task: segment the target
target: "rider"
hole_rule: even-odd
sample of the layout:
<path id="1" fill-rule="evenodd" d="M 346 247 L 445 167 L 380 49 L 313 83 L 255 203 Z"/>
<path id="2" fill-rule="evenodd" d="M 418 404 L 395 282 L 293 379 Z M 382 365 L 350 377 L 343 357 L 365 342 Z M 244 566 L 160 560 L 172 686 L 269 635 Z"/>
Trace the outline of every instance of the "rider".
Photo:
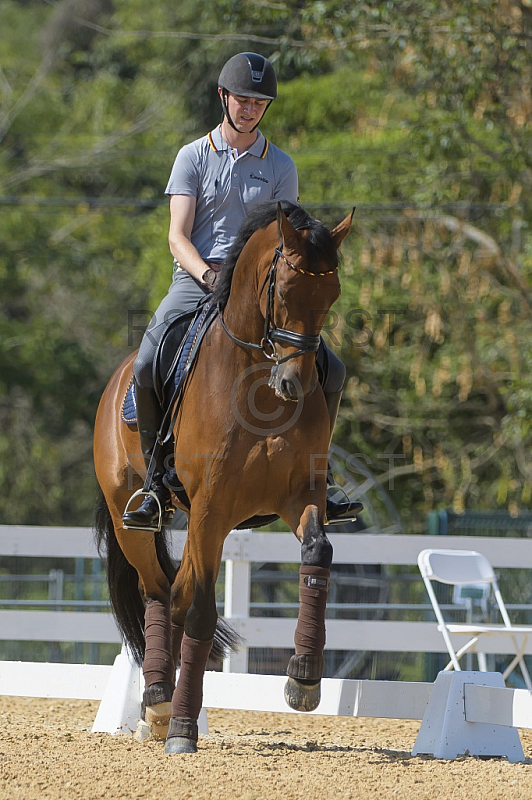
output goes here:
<path id="1" fill-rule="evenodd" d="M 158 531 L 160 524 L 159 502 L 164 512 L 162 521 L 168 523 L 173 512 L 170 492 L 163 482 L 166 473 L 165 459 L 169 454 L 168 447 L 154 447 L 164 414 L 153 386 L 153 363 L 158 345 L 171 322 L 181 313 L 195 307 L 213 289 L 219 268 L 249 209 L 258 203 L 273 199 L 298 202 L 298 180 L 296 166 L 290 157 L 266 139 L 257 128 L 267 109 L 277 95 L 277 82 L 273 65 L 261 55 L 247 52 L 234 55 L 222 68 L 218 82 L 218 89 L 223 111 L 222 123 L 205 136 L 181 148 L 176 157 L 165 193 L 170 196 L 170 219 L 169 244 L 174 260 L 173 281 L 146 330 L 133 367 L 136 398 L 138 427 L 142 452 L 147 468 L 154 451 L 156 460 L 150 490 L 137 510 L 126 512 L 123 517 L 124 527 Z M 328 390 L 324 388 L 333 431 L 345 377 L 345 367 L 332 352 L 323 346 L 321 356 L 330 377 Z M 333 503 L 327 500 L 328 521 L 353 518 L 354 506 L 349 503 Z"/>

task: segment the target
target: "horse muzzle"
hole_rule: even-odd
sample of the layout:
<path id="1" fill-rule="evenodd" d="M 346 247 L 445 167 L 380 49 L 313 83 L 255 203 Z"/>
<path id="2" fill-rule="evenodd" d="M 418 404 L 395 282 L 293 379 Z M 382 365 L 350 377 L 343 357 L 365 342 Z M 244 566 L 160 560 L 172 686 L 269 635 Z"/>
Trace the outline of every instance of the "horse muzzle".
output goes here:
<path id="1" fill-rule="evenodd" d="M 297 402 L 303 399 L 306 395 L 311 393 L 315 387 L 315 381 L 308 389 L 304 387 L 296 372 L 290 368 L 285 368 L 285 365 L 281 365 L 275 364 L 271 370 L 268 386 L 274 390 L 276 396 L 281 399 L 288 402 Z"/>

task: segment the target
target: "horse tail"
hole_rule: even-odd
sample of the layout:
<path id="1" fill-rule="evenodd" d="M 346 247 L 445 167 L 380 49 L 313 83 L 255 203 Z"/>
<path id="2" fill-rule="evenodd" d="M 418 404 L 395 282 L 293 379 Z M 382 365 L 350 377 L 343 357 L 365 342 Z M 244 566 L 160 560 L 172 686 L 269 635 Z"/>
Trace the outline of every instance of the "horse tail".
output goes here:
<path id="1" fill-rule="evenodd" d="M 231 652 L 236 652 L 243 643 L 243 639 L 232 627 L 225 618 L 218 616 L 210 658 L 216 661 L 222 660 L 227 655 Z"/>
<path id="2" fill-rule="evenodd" d="M 96 504 L 94 526 L 97 547 L 100 555 L 107 563 L 107 581 L 112 610 L 123 640 L 127 645 L 136 662 L 141 663 L 144 652 L 144 604 L 139 591 L 138 574 L 126 559 L 119 545 L 105 496 L 101 490 Z"/>
<path id="3" fill-rule="evenodd" d="M 116 537 L 114 527 L 105 496 L 100 489 L 95 511 L 94 529 L 98 553 L 107 561 L 107 580 L 112 610 L 122 637 L 136 663 L 141 665 L 144 657 L 145 646 L 144 625 L 145 606 L 139 588 L 139 580 L 137 571 L 126 559 Z M 177 569 L 170 556 L 165 536 L 159 535 L 155 539 L 158 560 L 170 583 L 174 580 Z"/>
<path id="4" fill-rule="evenodd" d="M 145 606 L 139 590 L 138 574 L 135 568 L 131 566 L 125 557 L 116 537 L 113 523 L 104 494 L 100 489 L 95 511 L 94 529 L 98 553 L 107 561 L 107 580 L 111 605 L 120 633 L 135 661 L 140 666 L 143 661 L 145 648 L 144 621 Z M 224 657 L 229 651 L 235 651 L 242 642 L 241 638 L 223 617 L 218 617 L 211 654 L 211 658 L 218 660 Z M 178 567 L 172 559 L 165 535 L 158 534 L 155 538 L 158 560 L 170 583 L 174 581 Z"/>

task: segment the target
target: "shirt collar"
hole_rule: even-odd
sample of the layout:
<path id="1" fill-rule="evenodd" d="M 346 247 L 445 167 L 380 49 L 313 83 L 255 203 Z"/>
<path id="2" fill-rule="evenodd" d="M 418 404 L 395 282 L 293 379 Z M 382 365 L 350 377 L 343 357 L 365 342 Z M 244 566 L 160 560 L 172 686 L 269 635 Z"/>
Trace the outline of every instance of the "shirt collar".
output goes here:
<path id="1" fill-rule="evenodd" d="M 221 126 L 218 126 L 207 135 L 211 148 L 216 152 L 223 151 L 230 152 L 231 148 L 222 136 L 221 133 Z M 257 134 L 257 138 L 247 152 L 259 158 L 264 158 L 268 148 L 268 141 L 258 129 Z"/>

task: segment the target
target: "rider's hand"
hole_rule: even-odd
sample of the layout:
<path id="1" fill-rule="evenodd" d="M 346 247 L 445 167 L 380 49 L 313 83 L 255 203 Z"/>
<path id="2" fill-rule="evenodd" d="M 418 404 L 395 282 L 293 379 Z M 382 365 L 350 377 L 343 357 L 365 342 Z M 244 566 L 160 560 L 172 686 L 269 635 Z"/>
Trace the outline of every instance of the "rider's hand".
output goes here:
<path id="1" fill-rule="evenodd" d="M 218 274 L 215 270 L 209 267 L 203 274 L 201 279 L 202 287 L 211 292 L 213 291 L 215 286 Z"/>

